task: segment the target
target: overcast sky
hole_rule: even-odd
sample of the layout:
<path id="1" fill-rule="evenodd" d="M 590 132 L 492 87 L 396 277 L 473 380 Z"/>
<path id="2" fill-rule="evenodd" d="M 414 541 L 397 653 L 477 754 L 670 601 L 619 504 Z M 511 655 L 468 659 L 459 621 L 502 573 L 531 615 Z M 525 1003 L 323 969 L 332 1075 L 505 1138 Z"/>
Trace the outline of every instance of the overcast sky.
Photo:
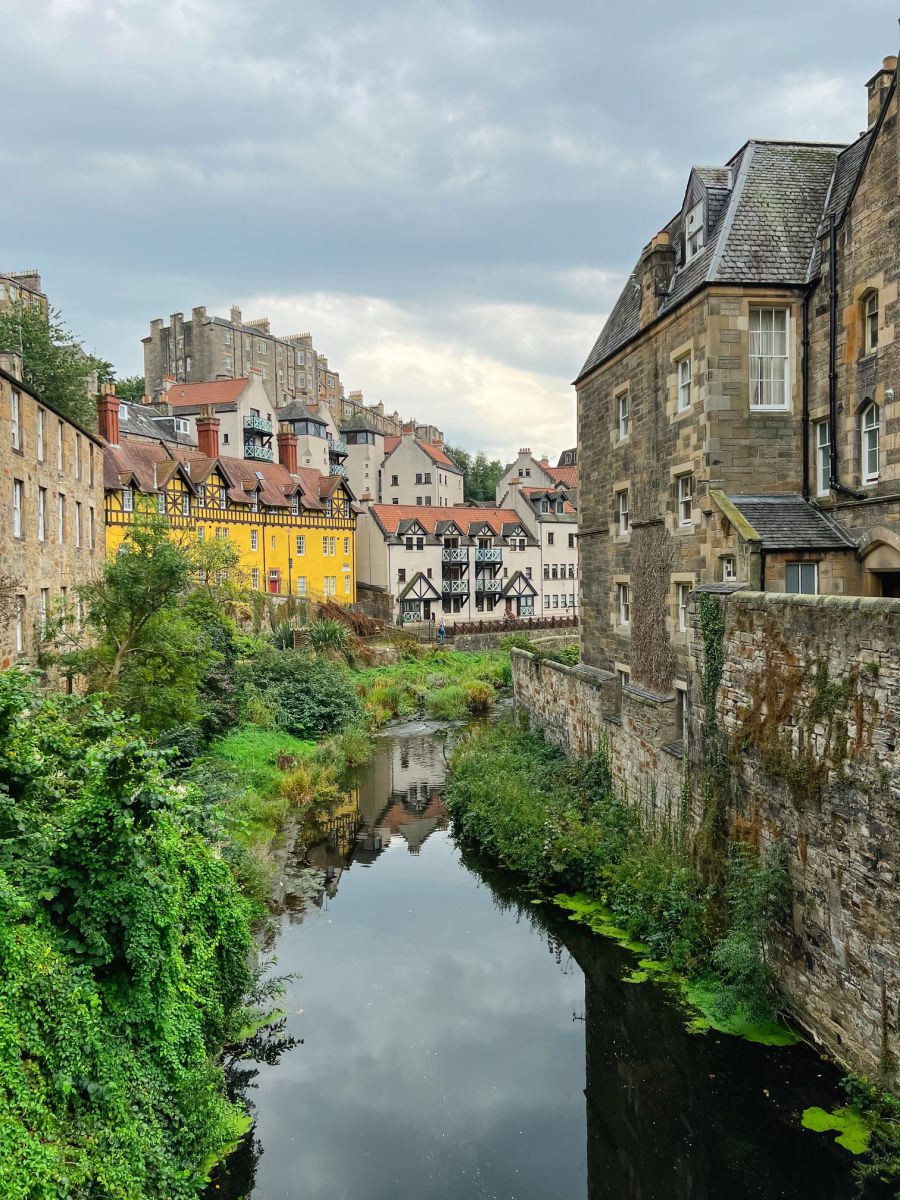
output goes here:
<path id="1" fill-rule="evenodd" d="M 143 371 L 141 340 L 151 319 L 203 304 L 217 314 L 238 302 L 246 317 L 271 316 L 275 333 L 313 332 L 316 346 L 340 372 L 346 388 L 443 428 L 449 440 L 508 459 L 521 443 L 553 453 L 574 442 L 574 378 L 641 247 L 678 208 L 691 163 L 724 163 L 749 136 L 835 141 L 853 139 L 866 123 L 865 81 L 900 42 L 895 16 L 883 2 L 753 0 L 751 5 L 509 0 L 442 3 L 402 0 L 0 0 L 6 70 L 0 270 L 38 267 L 51 300 L 88 347 L 113 361 L 121 375 Z"/>

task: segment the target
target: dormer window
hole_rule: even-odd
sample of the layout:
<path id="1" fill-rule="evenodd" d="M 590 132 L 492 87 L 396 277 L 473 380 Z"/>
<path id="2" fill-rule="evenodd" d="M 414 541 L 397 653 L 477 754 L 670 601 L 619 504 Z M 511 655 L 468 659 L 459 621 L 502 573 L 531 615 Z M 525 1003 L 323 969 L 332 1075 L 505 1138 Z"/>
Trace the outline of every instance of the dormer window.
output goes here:
<path id="1" fill-rule="evenodd" d="M 685 220 L 684 232 L 685 254 L 685 262 L 687 263 L 698 254 L 705 244 L 704 233 L 703 205 L 702 201 L 689 211 Z"/>

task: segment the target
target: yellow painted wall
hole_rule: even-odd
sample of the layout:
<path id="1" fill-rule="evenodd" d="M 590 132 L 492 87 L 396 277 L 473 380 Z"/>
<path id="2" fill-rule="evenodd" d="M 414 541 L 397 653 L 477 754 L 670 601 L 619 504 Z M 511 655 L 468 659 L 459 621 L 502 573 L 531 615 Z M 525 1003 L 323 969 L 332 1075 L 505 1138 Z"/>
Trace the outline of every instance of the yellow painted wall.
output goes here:
<path id="1" fill-rule="evenodd" d="M 246 586 L 252 590 L 320 599 L 333 597 L 337 603 L 348 604 L 356 600 L 356 515 L 350 507 L 350 497 L 341 486 L 332 494 L 332 514 L 263 507 L 254 512 L 249 504 L 237 504 L 227 497 L 225 481 L 214 471 L 205 483 L 202 496 L 194 496 L 179 473 L 160 492 L 147 495 L 134 490 L 131 513 L 124 509 L 124 490 L 106 491 L 106 545 L 109 556 L 116 554 L 134 517 L 134 509 L 160 511 L 158 496 L 165 497 L 165 512 L 175 537 L 209 540 L 224 537 L 239 551 L 241 569 L 246 575 Z M 187 496 L 190 511 L 183 511 Z M 224 495 L 226 507 L 220 507 Z"/>

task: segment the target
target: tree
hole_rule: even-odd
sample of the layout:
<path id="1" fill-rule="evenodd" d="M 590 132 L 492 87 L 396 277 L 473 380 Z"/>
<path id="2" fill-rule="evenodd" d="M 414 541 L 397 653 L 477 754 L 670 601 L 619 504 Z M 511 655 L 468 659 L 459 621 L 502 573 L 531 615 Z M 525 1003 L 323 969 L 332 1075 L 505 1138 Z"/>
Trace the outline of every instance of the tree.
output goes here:
<path id="1" fill-rule="evenodd" d="M 496 487 L 505 469 L 498 459 L 489 460 L 483 451 L 479 451 L 474 456 L 460 447 L 446 446 L 445 450 L 447 454 L 463 474 L 465 501 L 478 501 L 493 504 L 496 499 Z"/>
<path id="2" fill-rule="evenodd" d="M 133 375 L 124 377 L 116 381 L 116 393 L 120 399 L 129 403 L 142 403 L 145 392 L 145 376 Z"/>
<path id="3" fill-rule="evenodd" d="M 23 361 L 23 381 L 49 404 L 84 427 L 92 429 L 97 425 L 94 393 L 99 384 L 110 381 L 114 372 L 110 363 L 85 353 L 73 335 L 62 322 L 58 311 L 18 303 L 0 313 L 0 349 L 19 353 Z"/>

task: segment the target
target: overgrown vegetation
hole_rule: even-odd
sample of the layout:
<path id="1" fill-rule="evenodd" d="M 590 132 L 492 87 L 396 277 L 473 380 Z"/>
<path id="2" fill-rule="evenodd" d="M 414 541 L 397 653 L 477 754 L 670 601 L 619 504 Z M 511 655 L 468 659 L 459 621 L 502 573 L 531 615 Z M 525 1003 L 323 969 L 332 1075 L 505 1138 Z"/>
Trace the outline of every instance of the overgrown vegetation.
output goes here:
<path id="1" fill-rule="evenodd" d="M 427 651 L 420 657 L 416 649 L 414 657 L 396 664 L 357 670 L 354 675 L 359 696 L 370 724 L 375 728 L 389 720 L 423 711 L 432 718 L 452 720 L 485 713 L 492 707 L 497 691 L 512 685 L 508 652 L 504 650 L 468 653 L 444 649 Z"/>
<path id="2" fill-rule="evenodd" d="M 98 1196 L 171 1200 L 196 1196 L 210 1162 L 247 1129 L 243 1112 L 226 1099 L 218 1053 L 249 1022 L 243 999 L 254 987 L 249 962 L 251 907 L 216 847 L 218 816 L 195 787 L 166 778 L 164 762 L 123 716 L 107 712 L 97 700 L 41 695 L 23 672 L 0 673 L 0 1045 L 0 1192 L 6 1200 Z"/>
<path id="3" fill-rule="evenodd" d="M 769 933 L 787 903 L 787 875 L 776 853 L 761 858 L 749 844 L 732 847 L 723 894 L 702 874 L 681 820 L 657 826 L 645 820 L 639 806 L 629 804 L 612 782 L 606 749 L 587 759 L 568 761 L 562 752 L 508 722 L 470 732 L 454 753 L 447 800 L 462 835 L 543 890 L 562 887 L 602 902 L 626 932 L 654 960 L 662 960 L 690 977 L 708 979 L 715 988 L 715 1005 L 724 1018 L 739 1012 L 753 1023 L 770 1015 L 775 994 L 773 973 L 767 950 Z"/>

